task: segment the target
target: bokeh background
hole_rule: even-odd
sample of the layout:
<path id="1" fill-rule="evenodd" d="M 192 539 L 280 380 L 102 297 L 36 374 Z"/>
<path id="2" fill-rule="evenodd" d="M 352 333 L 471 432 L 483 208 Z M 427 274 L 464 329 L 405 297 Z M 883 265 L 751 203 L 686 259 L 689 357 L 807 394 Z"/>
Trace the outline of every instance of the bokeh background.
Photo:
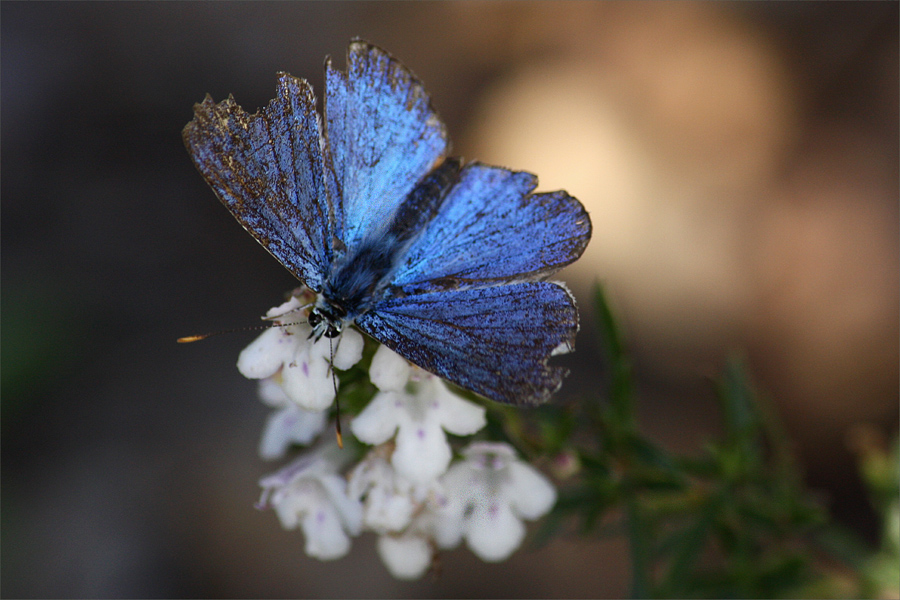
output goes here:
<path id="1" fill-rule="evenodd" d="M 348 39 L 360 36 L 389 49 L 424 80 L 461 156 L 538 173 L 544 190 L 565 188 L 588 206 L 594 225 L 594 238 L 583 259 L 563 274 L 584 305 L 584 325 L 562 400 L 596 395 L 597 349 L 591 333 L 590 284 L 602 280 L 624 320 L 640 375 L 643 429 L 672 448 L 698 449 L 719 418 L 708 382 L 730 350 L 740 350 L 788 425 L 810 483 L 842 521 L 868 537 L 876 530 L 846 441 L 854 428 L 866 423 L 889 435 L 898 420 L 898 255 L 898 3 L 389 2 L 241 3 L 4 3 L 0 4 L 2 76 L 2 596 L 469 597 L 615 597 L 627 593 L 628 569 L 622 540 L 562 539 L 498 565 L 483 564 L 464 549 L 444 555 L 442 577 L 411 583 L 393 581 L 379 563 L 371 537 L 362 537 L 345 560 L 324 564 L 303 555 L 301 533 L 281 531 L 273 514 L 253 510 L 258 478 L 275 467 L 257 459 L 256 447 L 266 411 L 233 364 L 253 334 L 234 334 L 189 347 L 173 343 L 181 335 L 251 324 L 296 282 L 237 225 L 197 174 L 182 145 L 180 131 L 206 92 L 219 101 L 230 93 L 251 112 L 271 98 L 279 69 L 307 78 L 320 92 L 325 54 L 342 64 Z"/>

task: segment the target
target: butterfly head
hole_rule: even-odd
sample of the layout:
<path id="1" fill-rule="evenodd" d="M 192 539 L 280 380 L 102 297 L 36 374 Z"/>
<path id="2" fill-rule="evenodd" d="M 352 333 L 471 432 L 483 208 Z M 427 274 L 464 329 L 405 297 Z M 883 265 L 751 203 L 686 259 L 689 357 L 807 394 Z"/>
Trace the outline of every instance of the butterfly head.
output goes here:
<path id="1" fill-rule="evenodd" d="M 323 337 L 332 338 L 336 338 L 341 334 L 344 324 L 344 318 L 332 307 L 321 302 L 309 312 L 308 323 L 312 330 L 310 337 L 314 338 L 318 340 Z"/>

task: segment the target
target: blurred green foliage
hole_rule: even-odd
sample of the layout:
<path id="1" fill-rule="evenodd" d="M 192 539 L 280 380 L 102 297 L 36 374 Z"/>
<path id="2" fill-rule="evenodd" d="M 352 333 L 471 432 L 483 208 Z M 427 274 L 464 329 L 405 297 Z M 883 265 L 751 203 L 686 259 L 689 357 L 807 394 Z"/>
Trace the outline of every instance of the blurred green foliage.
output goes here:
<path id="1" fill-rule="evenodd" d="M 530 412 L 490 403 L 488 435 L 511 443 L 532 460 L 549 460 L 549 469 L 560 481 L 560 498 L 534 539 L 539 544 L 566 530 L 589 536 L 626 535 L 630 545 L 631 591 L 633 597 L 897 597 L 900 590 L 900 518 L 898 514 L 898 443 L 890 451 L 872 442 L 859 445 L 862 472 L 885 524 L 881 547 L 873 550 L 836 524 L 804 485 L 786 438 L 771 407 L 752 385 L 743 360 L 732 357 L 713 386 L 723 417 L 721 436 L 708 442 L 699 456 L 680 456 L 664 449 L 640 433 L 635 414 L 636 395 L 632 367 L 623 337 L 603 292 L 598 286 L 594 298 L 604 350 L 604 396 L 578 405 L 549 405 Z"/>

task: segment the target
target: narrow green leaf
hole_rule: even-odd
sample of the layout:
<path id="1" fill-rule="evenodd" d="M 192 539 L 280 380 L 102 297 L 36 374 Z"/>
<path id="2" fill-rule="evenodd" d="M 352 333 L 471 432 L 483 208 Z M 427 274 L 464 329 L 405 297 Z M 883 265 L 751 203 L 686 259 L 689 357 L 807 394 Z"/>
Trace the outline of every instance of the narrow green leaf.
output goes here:
<path id="1" fill-rule="evenodd" d="M 631 577 L 631 594 L 633 598 L 648 598 L 651 594 L 650 558 L 651 554 L 650 541 L 650 534 L 646 522 L 643 518 L 637 498 L 632 494 L 626 501 L 626 511 L 632 570 Z"/>
<path id="2" fill-rule="evenodd" d="M 733 356 L 726 362 L 726 367 L 719 384 L 720 396 L 723 405 L 725 420 L 726 431 L 734 435 L 746 435 L 758 427 L 759 422 L 754 393 L 750 386 L 743 359 Z"/>
<path id="3" fill-rule="evenodd" d="M 634 429 L 634 392 L 632 366 L 626 351 L 623 337 L 601 285 L 597 283 L 594 290 L 594 298 L 595 312 L 598 323 L 599 334 L 606 363 L 604 367 L 608 381 L 610 404 L 610 420 L 624 428 Z"/>
<path id="4" fill-rule="evenodd" d="M 664 582 L 663 595 L 670 597 L 679 597 L 685 595 L 688 590 L 687 583 L 692 579 L 691 574 L 709 538 L 716 514 L 719 508 L 719 503 L 717 499 L 713 499 L 703 506 L 695 522 L 673 536 L 671 543 L 672 559 Z"/>

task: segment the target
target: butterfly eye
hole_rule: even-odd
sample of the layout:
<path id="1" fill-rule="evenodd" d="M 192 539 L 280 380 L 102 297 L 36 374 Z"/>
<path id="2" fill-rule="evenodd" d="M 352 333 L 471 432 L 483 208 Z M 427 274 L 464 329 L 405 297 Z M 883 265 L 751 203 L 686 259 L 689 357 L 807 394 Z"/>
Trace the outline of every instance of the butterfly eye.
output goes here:
<path id="1" fill-rule="evenodd" d="M 341 330 L 337 327 L 333 325 L 329 325 L 328 328 L 324 334 L 325 337 L 330 338 L 336 338 L 341 334 Z"/>
<path id="2" fill-rule="evenodd" d="M 308 319 L 308 325 L 314 329 L 322 322 L 323 316 L 315 309 L 310 312 Z"/>

